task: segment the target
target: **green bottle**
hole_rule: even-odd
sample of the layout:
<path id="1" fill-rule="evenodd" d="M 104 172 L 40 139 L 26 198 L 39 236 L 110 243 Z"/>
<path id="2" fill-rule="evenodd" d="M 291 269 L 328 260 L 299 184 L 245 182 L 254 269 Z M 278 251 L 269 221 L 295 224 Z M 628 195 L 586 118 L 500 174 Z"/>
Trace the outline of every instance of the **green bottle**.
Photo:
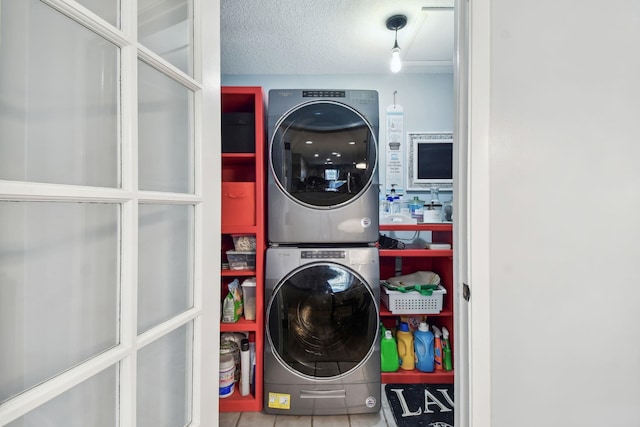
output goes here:
<path id="1" fill-rule="evenodd" d="M 381 340 L 381 372 L 396 372 L 399 368 L 399 359 L 396 341 L 395 341 L 390 330 L 386 330 L 384 336 Z"/>
<path id="2" fill-rule="evenodd" d="M 449 340 L 449 332 L 444 326 L 442 329 L 443 339 L 442 343 L 443 359 L 443 367 L 445 371 L 450 371 L 453 369 L 452 362 L 452 357 L 450 345 Z"/>

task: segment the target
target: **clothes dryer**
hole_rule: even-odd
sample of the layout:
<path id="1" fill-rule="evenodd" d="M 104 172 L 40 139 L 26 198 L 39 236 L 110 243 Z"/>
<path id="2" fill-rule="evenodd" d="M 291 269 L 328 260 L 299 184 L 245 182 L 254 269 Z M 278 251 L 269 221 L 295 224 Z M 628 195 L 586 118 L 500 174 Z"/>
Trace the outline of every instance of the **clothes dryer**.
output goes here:
<path id="1" fill-rule="evenodd" d="M 303 415 L 354 414 L 380 411 L 381 386 L 379 334 L 379 266 L 377 249 L 373 247 L 308 247 L 268 247 L 266 257 L 265 297 L 267 302 L 264 356 L 264 412 L 274 414 Z"/>
<path id="2" fill-rule="evenodd" d="M 378 92 L 373 90 L 270 90 L 268 97 L 269 170 L 268 183 L 268 240 L 275 244 L 300 244 L 322 242 L 345 243 L 370 243 L 378 240 L 378 143 L 379 111 Z"/>

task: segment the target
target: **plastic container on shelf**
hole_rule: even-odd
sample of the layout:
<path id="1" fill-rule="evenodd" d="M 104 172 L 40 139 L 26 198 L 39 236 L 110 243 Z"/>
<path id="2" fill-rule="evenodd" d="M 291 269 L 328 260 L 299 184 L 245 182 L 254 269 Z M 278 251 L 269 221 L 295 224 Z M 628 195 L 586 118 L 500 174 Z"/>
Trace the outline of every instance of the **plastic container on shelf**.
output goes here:
<path id="1" fill-rule="evenodd" d="M 226 252 L 230 270 L 254 270 L 256 265 L 256 251 L 230 251 L 232 250 Z"/>
<path id="2" fill-rule="evenodd" d="M 226 333 L 221 335 L 220 352 L 220 356 L 221 358 L 226 355 L 230 355 L 232 357 L 234 364 L 234 374 L 233 381 L 238 382 L 240 378 L 240 346 L 234 337 L 230 336 Z"/>
<path id="3" fill-rule="evenodd" d="M 249 234 L 231 234 L 232 237 L 235 251 L 241 251 L 239 252 L 250 251 L 256 251 L 256 236 Z"/>
<path id="4" fill-rule="evenodd" d="M 234 388 L 234 380 L 235 364 L 233 356 L 230 354 L 220 354 L 219 373 L 219 398 L 225 398 L 233 394 Z"/>
<path id="5" fill-rule="evenodd" d="M 385 330 L 384 335 L 381 340 L 381 347 L 380 351 L 381 363 L 381 372 L 396 372 L 399 368 L 399 358 L 397 344 L 390 330 Z"/>
<path id="6" fill-rule="evenodd" d="M 243 297 L 244 314 L 245 320 L 256 320 L 256 278 L 252 277 L 244 280 L 241 285 Z"/>
<path id="7" fill-rule="evenodd" d="M 404 370 L 415 370 L 415 361 L 414 340 L 413 335 L 409 328 L 408 324 L 405 322 L 401 322 L 397 331 L 396 336 L 398 348 L 398 353 L 400 360 L 400 368 Z"/>
<path id="8" fill-rule="evenodd" d="M 418 328 L 414 333 L 414 346 L 416 361 L 416 368 L 423 372 L 434 372 L 434 334 L 430 331 L 426 322 L 421 322 Z"/>
<path id="9" fill-rule="evenodd" d="M 441 312 L 443 308 L 444 295 L 447 293 L 446 289 L 440 284 L 437 289 L 433 291 L 431 295 L 422 295 L 418 292 L 403 292 L 391 290 L 384 287 L 381 295 L 381 299 L 387 308 L 394 314 L 411 314 L 415 313 L 432 314 L 437 314 Z"/>

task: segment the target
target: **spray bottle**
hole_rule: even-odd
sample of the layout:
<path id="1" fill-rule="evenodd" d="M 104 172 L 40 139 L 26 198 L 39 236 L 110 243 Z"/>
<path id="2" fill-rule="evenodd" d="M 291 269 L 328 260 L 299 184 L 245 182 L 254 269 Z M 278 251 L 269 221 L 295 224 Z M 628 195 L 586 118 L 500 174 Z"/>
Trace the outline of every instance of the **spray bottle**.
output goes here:
<path id="1" fill-rule="evenodd" d="M 442 358 L 442 339 L 441 341 L 442 333 L 437 326 L 433 325 L 432 327 L 434 335 L 434 363 L 436 371 L 443 371 Z"/>
<path id="2" fill-rule="evenodd" d="M 396 372 L 399 368 L 399 358 L 397 346 L 395 339 L 394 339 L 390 330 L 385 330 L 384 336 L 381 340 L 381 372 Z"/>
<path id="3" fill-rule="evenodd" d="M 450 345 L 449 340 L 449 331 L 444 326 L 442 329 L 443 339 L 442 343 L 443 357 L 443 367 L 445 371 L 450 371 L 453 369 L 452 364 L 452 357 Z"/>

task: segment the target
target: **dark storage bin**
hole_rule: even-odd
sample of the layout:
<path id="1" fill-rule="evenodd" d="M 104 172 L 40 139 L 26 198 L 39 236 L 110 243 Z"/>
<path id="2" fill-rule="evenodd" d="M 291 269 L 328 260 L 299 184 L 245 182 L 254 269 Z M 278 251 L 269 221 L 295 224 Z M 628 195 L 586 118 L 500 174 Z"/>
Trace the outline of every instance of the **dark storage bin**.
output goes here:
<path id="1" fill-rule="evenodd" d="M 222 116 L 222 153 L 250 153 L 255 152 L 255 121 L 253 113 L 224 113 Z"/>

